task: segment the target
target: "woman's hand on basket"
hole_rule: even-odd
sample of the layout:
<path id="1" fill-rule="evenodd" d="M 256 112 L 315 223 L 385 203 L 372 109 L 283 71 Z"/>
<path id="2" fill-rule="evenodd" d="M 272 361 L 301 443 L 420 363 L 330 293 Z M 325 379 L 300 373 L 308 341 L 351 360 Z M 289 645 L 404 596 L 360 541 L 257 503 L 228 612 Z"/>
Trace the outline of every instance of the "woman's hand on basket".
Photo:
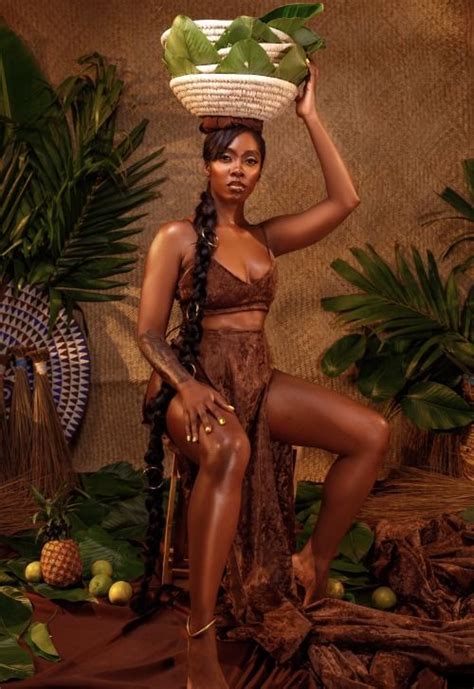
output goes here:
<path id="1" fill-rule="evenodd" d="M 178 391 L 182 399 L 186 437 L 189 442 L 198 442 L 198 437 L 199 423 L 201 422 L 206 433 L 212 433 L 212 424 L 216 419 L 220 426 L 225 424 L 225 418 L 222 416 L 221 409 L 234 412 L 235 408 L 227 402 L 221 394 L 211 387 L 192 378 L 181 385 Z"/>
<path id="2" fill-rule="evenodd" d="M 307 59 L 309 72 L 304 82 L 304 89 L 302 94 L 296 96 L 295 101 L 296 105 L 295 110 L 297 115 L 303 119 L 316 112 L 316 104 L 315 91 L 319 75 L 319 68 L 309 59 Z"/>

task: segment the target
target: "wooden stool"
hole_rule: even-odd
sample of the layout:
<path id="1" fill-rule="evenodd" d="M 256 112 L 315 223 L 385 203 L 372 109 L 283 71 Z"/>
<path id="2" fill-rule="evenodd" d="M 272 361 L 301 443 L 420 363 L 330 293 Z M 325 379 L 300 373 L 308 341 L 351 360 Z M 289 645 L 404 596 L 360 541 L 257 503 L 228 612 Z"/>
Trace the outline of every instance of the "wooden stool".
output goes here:
<path id="1" fill-rule="evenodd" d="M 169 495 L 164 535 L 162 578 L 162 584 L 172 584 L 175 578 L 189 578 L 189 561 L 187 555 L 187 507 L 180 481 L 177 452 L 172 449 L 172 456 Z M 297 485 L 295 466 L 301 451 L 301 447 L 293 447 L 293 461 L 294 491 L 295 497 Z"/>

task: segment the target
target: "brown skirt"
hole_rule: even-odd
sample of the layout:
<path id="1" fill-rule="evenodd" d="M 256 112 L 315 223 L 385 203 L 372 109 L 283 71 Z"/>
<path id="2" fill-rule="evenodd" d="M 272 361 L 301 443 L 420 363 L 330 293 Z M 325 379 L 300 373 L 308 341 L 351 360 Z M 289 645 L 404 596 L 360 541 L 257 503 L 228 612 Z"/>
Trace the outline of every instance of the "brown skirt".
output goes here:
<path id="1" fill-rule="evenodd" d="M 271 353 L 264 330 L 205 329 L 201 340 L 199 357 L 196 363 L 196 379 L 208 384 L 221 393 L 228 402 L 234 406 L 239 420 L 250 441 L 251 453 L 242 488 L 241 512 L 235 537 L 231 547 L 222 582 L 222 589 L 217 610 L 219 637 L 230 639 L 252 639 L 257 641 L 279 661 L 284 661 L 293 655 L 311 629 L 311 623 L 302 611 L 295 584 L 291 559 L 295 546 L 294 480 L 293 446 L 270 438 L 266 410 L 266 399 L 272 371 Z M 185 493 L 188 499 L 198 468 L 183 455 L 177 455 Z"/>

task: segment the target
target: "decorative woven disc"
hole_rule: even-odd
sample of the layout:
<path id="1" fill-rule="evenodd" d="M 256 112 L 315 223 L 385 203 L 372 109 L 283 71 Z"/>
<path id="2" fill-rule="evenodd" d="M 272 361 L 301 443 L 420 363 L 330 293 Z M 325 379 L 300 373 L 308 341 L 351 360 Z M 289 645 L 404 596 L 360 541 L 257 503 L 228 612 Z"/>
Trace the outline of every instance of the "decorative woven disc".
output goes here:
<path id="1" fill-rule="evenodd" d="M 73 320 L 67 326 L 67 316 L 65 310 L 61 309 L 51 337 L 48 337 L 49 306 L 47 293 L 39 288 L 26 286 L 15 299 L 12 287 L 8 286 L 4 296 L 0 303 L 0 351 L 5 352 L 14 345 L 25 345 L 34 348 L 47 347 L 49 351 L 48 376 L 57 410 L 61 420 L 66 439 L 70 441 L 80 425 L 86 406 L 90 385 L 91 362 L 87 342 L 84 335 L 77 322 Z M 8 415 L 12 396 L 14 376 L 13 361 L 5 371 L 5 401 Z M 28 376 L 31 390 L 33 390 L 34 376 L 31 362 L 28 358 Z"/>

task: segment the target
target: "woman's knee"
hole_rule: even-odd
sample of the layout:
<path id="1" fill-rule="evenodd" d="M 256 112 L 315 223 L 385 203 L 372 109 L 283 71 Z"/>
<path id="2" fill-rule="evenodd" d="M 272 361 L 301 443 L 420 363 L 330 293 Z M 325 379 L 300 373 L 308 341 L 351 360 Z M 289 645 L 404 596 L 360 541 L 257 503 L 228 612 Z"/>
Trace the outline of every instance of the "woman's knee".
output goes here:
<path id="1" fill-rule="evenodd" d="M 213 439 L 209 436 L 205 451 L 201 457 L 200 468 L 210 475 L 215 481 L 232 480 L 236 480 L 241 481 L 245 472 L 250 456 L 250 443 L 247 435 L 243 432 L 238 433 L 232 432 L 225 432 L 220 428 L 219 436 L 216 434 Z"/>
<path id="2" fill-rule="evenodd" d="M 391 433 L 390 426 L 386 418 L 375 412 L 370 414 L 360 428 L 359 440 L 359 444 L 365 450 L 369 450 L 375 460 L 380 461 L 384 456 L 389 448 Z"/>

